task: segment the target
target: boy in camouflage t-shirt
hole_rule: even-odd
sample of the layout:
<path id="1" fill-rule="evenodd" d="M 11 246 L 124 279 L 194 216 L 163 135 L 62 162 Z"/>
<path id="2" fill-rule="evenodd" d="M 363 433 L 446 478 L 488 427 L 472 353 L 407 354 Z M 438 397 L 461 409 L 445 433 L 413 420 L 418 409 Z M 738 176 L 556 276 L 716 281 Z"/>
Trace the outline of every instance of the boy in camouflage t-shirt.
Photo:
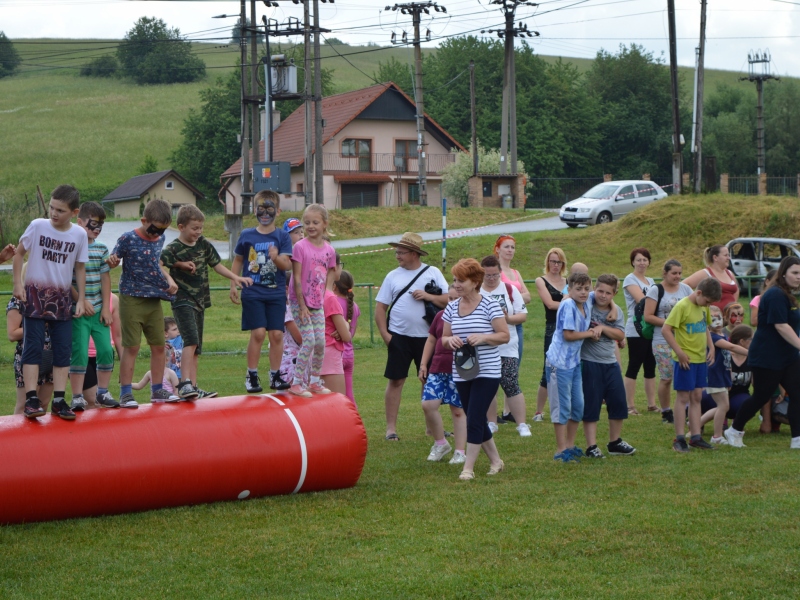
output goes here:
<path id="1" fill-rule="evenodd" d="M 164 248 L 161 255 L 161 264 L 168 269 L 178 288 L 175 299 L 172 303 L 172 310 L 183 340 L 183 350 L 181 360 L 182 379 L 176 391 L 181 398 L 187 400 L 199 397 L 213 397 L 217 392 L 207 392 L 197 387 L 197 375 L 198 357 L 202 350 L 202 340 L 205 309 L 211 306 L 208 267 L 242 287 L 252 285 L 252 279 L 237 276 L 221 264 L 220 256 L 212 244 L 202 236 L 205 217 L 195 205 L 184 205 L 179 210 L 177 217 L 179 237 Z"/>

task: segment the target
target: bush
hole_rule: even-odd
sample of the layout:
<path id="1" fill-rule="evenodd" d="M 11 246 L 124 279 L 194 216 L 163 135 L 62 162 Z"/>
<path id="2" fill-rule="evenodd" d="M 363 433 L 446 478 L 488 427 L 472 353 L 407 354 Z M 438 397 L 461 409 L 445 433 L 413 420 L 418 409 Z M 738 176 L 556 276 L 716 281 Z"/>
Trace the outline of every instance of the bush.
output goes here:
<path id="1" fill-rule="evenodd" d="M 13 75 L 18 69 L 21 59 L 15 47 L 7 37 L 4 32 L 0 31 L 0 78 L 2 78 Z"/>
<path id="2" fill-rule="evenodd" d="M 111 77 L 117 74 L 119 67 L 119 63 L 113 55 L 106 55 L 104 56 L 98 57 L 83 66 L 80 71 L 80 76 L 103 77 Z"/>

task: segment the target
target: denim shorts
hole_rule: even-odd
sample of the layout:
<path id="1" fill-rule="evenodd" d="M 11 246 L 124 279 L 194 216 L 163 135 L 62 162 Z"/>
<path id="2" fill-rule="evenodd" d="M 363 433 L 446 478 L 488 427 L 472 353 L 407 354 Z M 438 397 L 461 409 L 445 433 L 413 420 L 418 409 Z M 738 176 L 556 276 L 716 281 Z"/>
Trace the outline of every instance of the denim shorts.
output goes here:
<path id="1" fill-rule="evenodd" d="M 553 366 L 547 361 L 546 366 L 548 395 L 550 404 L 551 421 L 555 424 L 566 425 L 569 420 L 578 422 L 583 419 L 584 407 L 584 397 L 583 393 L 581 369 L 580 365 L 570 369 L 560 369 Z"/>
<path id="2" fill-rule="evenodd" d="M 462 408 L 460 398 L 451 374 L 433 373 L 429 373 L 422 391 L 422 402 L 428 401 L 439 400 L 443 403 L 456 408 Z"/>
<path id="3" fill-rule="evenodd" d="M 673 388 L 677 391 L 692 391 L 698 388 L 702 389 L 707 387 L 707 363 L 690 363 L 689 369 L 683 369 L 678 362 L 673 361 Z"/>

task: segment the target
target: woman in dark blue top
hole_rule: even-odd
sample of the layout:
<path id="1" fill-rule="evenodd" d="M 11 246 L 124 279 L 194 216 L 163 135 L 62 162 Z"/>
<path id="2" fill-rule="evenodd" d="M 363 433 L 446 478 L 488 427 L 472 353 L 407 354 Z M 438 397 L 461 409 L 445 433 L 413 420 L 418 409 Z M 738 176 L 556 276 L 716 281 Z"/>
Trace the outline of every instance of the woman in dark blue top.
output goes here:
<path id="1" fill-rule="evenodd" d="M 745 424 L 767 403 L 778 385 L 782 385 L 790 399 L 788 414 L 792 436 L 791 449 L 800 449 L 800 336 L 800 309 L 793 293 L 800 288 L 800 258 L 789 256 L 781 261 L 774 283 L 761 297 L 758 314 L 759 326 L 750 347 L 748 361 L 752 369 L 754 390 L 752 397 L 742 405 L 731 428 L 725 431 L 725 437 L 732 446 L 741 447 Z"/>

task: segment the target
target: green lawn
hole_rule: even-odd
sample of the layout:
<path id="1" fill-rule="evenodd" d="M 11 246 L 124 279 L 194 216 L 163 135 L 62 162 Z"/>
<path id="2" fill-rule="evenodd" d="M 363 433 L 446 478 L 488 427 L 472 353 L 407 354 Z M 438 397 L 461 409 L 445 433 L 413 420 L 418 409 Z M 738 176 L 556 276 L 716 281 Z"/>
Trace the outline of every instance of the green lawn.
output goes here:
<path id="1" fill-rule="evenodd" d="M 628 419 L 623 436 L 638 449 L 635 456 L 569 465 L 553 463 L 554 437 L 549 422 L 532 424 L 533 437 L 522 440 L 509 425 L 502 425 L 496 442 L 508 469 L 492 479 L 484 476 L 489 463 L 481 456 L 473 483 L 457 482 L 459 467 L 425 461 L 430 446 L 418 402 L 419 386 L 410 379 L 405 389 L 399 424 L 400 443 L 384 442 L 383 389 L 384 347 L 369 341 L 368 292 L 360 288 L 356 297 L 364 313 L 356 339 L 356 397 L 370 443 L 362 477 L 354 489 L 153 511 L 137 514 L 0 528 L 0 598 L 139 598 L 143 597 L 400 598 L 794 598 L 799 584 L 796 512 L 800 509 L 799 453 L 789 452 L 789 433 L 759 435 L 757 419 L 749 424 L 745 450 L 726 448 L 680 456 L 671 450 L 672 429 L 651 413 Z M 625 257 L 634 243 L 652 244 L 655 262 L 663 262 L 678 246 L 695 255 L 707 238 L 726 241 L 740 220 L 755 235 L 771 213 L 786 231 L 798 225 L 779 199 L 766 199 L 753 209 L 746 200 L 730 197 L 723 215 L 711 211 L 720 198 L 677 198 L 669 215 L 667 201 L 607 227 L 518 235 L 518 267 L 527 279 L 537 276 L 546 248 L 560 244 L 571 260 L 587 261 L 594 275 L 610 270 L 626 275 Z M 240 309 L 231 305 L 225 292 L 215 292 L 207 318 L 207 351 L 242 352 L 248 339 L 239 329 Z M 521 379 L 531 416 L 542 365 L 543 310 L 536 300 L 530 306 Z M 202 386 L 226 394 L 241 394 L 245 356 L 233 354 L 201 358 Z M 357 282 L 379 283 L 394 263 L 390 252 L 344 257 Z M 10 362 L 12 344 L 0 345 L 0 414 L 11 413 L 14 393 Z M 450 264 L 462 256 L 484 256 L 492 247 L 494 235 L 448 241 Z M 103 460 L 81 455 L 78 440 L 59 457 L 28 457 L 24 460 Z M 0 271 L 0 290 L 10 290 L 10 276 Z M 698 227 L 682 236 L 677 231 L 691 221 Z M 136 376 L 147 370 L 146 359 L 139 357 Z M 637 404 L 641 412 L 646 406 L 640 384 Z M 603 416 L 598 438 L 608 436 Z M 70 502 L 67 496 L 41 502 Z M 439 264 L 434 245 L 430 263 Z"/>

